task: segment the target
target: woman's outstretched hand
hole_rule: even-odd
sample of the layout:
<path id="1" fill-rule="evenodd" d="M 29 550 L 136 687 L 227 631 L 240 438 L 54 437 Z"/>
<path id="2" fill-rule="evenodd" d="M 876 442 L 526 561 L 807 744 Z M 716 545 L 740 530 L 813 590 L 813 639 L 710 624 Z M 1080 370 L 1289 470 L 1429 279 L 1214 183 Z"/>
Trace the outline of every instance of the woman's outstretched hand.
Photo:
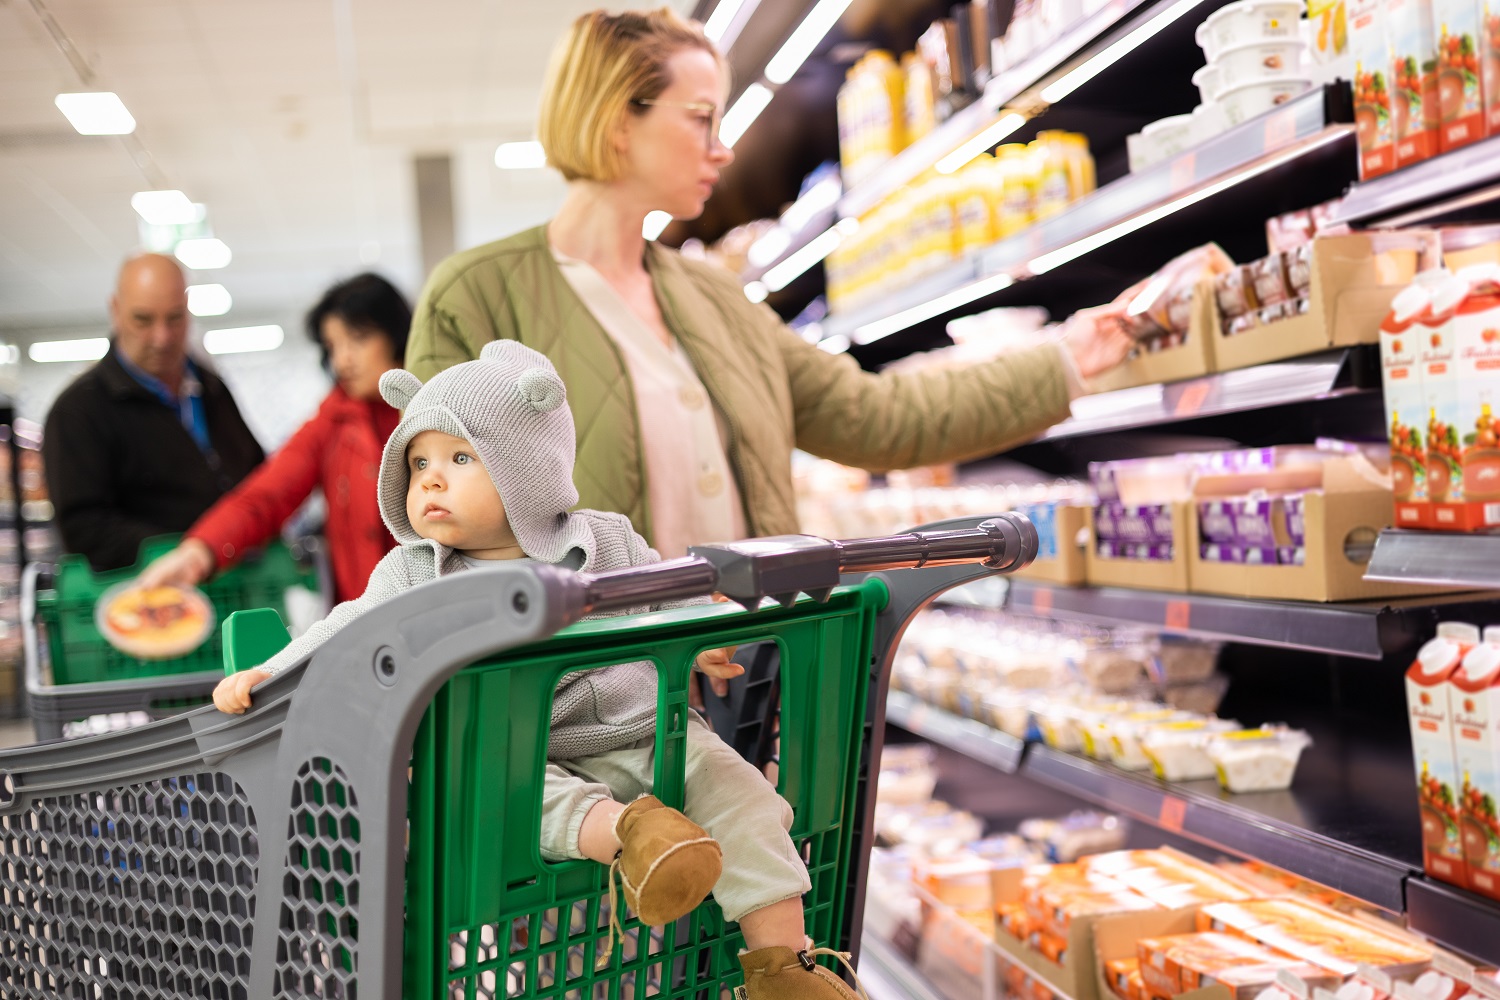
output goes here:
<path id="1" fill-rule="evenodd" d="M 147 589 L 166 585 L 195 586 L 211 576 L 215 568 L 215 560 L 207 544 L 195 537 L 182 542 L 175 548 L 152 561 L 141 573 L 137 579 L 140 586 Z"/>
<path id="2" fill-rule="evenodd" d="M 1125 306 L 1122 302 L 1078 311 L 1068 319 L 1064 326 L 1062 342 L 1071 355 L 1080 375 L 1086 381 L 1113 368 L 1125 360 L 1134 344 L 1124 325 Z"/>

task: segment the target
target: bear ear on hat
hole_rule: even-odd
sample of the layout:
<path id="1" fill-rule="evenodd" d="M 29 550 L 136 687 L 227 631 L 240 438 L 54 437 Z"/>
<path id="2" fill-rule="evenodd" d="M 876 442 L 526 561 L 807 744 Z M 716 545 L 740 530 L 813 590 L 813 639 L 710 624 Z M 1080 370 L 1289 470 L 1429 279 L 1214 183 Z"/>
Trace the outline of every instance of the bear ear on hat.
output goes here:
<path id="1" fill-rule="evenodd" d="M 551 368 L 532 368 L 521 373 L 516 380 L 513 391 L 520 400 L 536 412 L 549 412 L 561 406 L 566 401 L 566 393 L 564 384 L 560 377 Z"/>
<path id="2" fill-rule="evenodd" d="M 417 376 L 405 369 L 392 369 L 385 372 L 380 378 L 379 387 L 382 398 L 395 409 L 405 410 L 423 384 Z"/>

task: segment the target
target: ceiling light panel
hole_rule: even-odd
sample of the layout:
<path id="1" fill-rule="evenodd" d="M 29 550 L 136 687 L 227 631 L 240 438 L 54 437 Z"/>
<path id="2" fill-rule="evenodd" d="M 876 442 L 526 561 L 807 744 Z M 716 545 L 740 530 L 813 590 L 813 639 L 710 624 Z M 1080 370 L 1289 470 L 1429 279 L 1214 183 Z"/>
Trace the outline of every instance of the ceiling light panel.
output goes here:
<path id="1" fill-rule="evenodd" d="M 231 262 L 232 254 L 229 247 L 222 241 L 216 238 L 184 239 L 176 245 L 174 252 L 178 260 L 185 266 L 194 270 L 206 270 L 224 268 Z"/>
<path id="2" fill-rule="evenodd" d="M 54 103 L 79 133 L 86 135 L 119 135 L 133 133 L 137 123 L 114 92 L 88 92 L 84 93 L 65 93 L 57 95 Z"/>

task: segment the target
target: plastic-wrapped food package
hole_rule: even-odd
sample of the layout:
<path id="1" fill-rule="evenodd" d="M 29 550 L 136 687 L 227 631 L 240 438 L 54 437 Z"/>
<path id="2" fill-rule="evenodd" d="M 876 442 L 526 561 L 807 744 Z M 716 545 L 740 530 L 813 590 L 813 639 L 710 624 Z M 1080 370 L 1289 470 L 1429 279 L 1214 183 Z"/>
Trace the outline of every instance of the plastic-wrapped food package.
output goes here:
<path id="1" fill-rule="evenodd" d="M 1192 714 L 1161 707 L 1121 716 L 1108 727 L 1113 761 L 1117 766 L 1129 770 L 1144 770 L 1151 767 L 1151 760 L 1144 752 L 1141 741 L 1144 734 L 1153 726 L 1171 722 L 1192 721 L 1198 718 Z"/>
<path id="2" fill-rule="evenodd" d="M 1083 856 L 1119 850 L 1124 844 L 1128 831 L 1128 824 L 1118 816 L 1090 811 L 1080 811 L 1056 820 L 1033 819 L 1022 823 L 1018 829 L 1019 835 L 1033 846 L 1048 860 L 1063 864 L 1070 864 Z"/>
<path id="3" fill-rule="evenodd" d="M 1161 691 L 1162 700 L 1172 708 L 1204 715 L 1212 715 L 1217 712 L 1228 690 L 1230 681 L 1227 675 L 1215 673 L 1204 680 L 1163 687 Z"/>
<path id="4" fill-rule="evenodd" d="M 918 805 L 930 801 L 937 781 L 936 758 L 935 750 L 928 744 L 888 745 L 883 749 L 877 783 L 877 802 L 893 805 Z"/>
<path id="5" fill-rule="evenodd" d="M 1126 305 L 1127 327 L 1133 336 L 1142 340 L 1168 332 L 1185 332 L 1172 326 L 1172 299 L 1186 290 L 1189 295 L 1200 281 L 1232 270 L 1236 265 L 1217 244 L 1209 243 L 1186 252 L 1170 261 L 1149 278 L 1128 290 L 1120 298 Z"/>
<path id="6" fill-rule="evenodd" d="M 1142 636 L 1131 635 L 1116 635 L 1116 643 L 1088 649 L 1081 658 L 1080 672 L 1090 687 L 1102 693 L 1116 695 L 1137 690 L 1147 678 L 1151 666 L 1152 654 Z"/>
<path id="7" fill-rule="evenodd" d="M 1222 646 L 1220 643 L 1181 639 L 1163 636 L 1156 653 L 1156 681 L 1166 687 L 1207 680 L 1214 673 Z"/>
<path id="8" fill-rule="evenodd" d="M 1214 765 L 1221 785 L 1231 792 L 1283 790 L 1291 786 L 1302 753 L 1312 742 L 1304 731 L 1273 725 L 1218 734 L 1205 745 L 1205 752 Z"/>
<path id="9" fill-rule="evenodd" d="M 1031 693 L 1007 688 L 1000 688 L 988 692 L 984 697 L 983 702 L 989 724 L 1016 739 L 1027 739 L 1031 737 L 1032 721 L 1032 706 L 1035 700 Z"/>
<path id="10" fill-rule="evenodd" d="M 1170 781 L 1204 780 L 1215 776 L 1215 765 L 1206 752 L 1206 742 L 1212 735 L 1240 729 L 1240 723 L 1230 720 L 1201 719 L 1163 724 L 1148 728 L 1140 739 L 1142 752 L 1151 760 L 1152 768 L 1159 778 Z"/>

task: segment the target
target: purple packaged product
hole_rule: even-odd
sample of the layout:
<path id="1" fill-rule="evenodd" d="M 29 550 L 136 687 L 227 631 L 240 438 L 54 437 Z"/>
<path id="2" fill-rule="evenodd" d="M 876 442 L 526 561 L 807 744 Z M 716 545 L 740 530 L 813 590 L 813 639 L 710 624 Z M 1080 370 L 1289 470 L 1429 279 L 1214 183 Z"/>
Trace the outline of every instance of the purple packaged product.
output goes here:
<path id="1" fill-rule="evenodd" d="M 1305 494 L 1294 494 L 1284 498 L 1285 526 L 1289 539 L 1297 548 L 1306 545 L 1305 534 L 1305 517 L 1306 499 Z"/>
<path id="2" fill-rule="evenodd" d="M 1089 467 L 1089 478 L 1100 501 L 1119 501 L 1118 487 L 1115 476 L 1116 462 L 1090 462 Z"/>
<path id="3" fill-rule="evenodd" d="M 1200 556 L 1203 561 L 1210 562 L 1239 562 L 1237 547 L 1231 544 L 1224 544 L 1208 543 L 1200 546 Z"/>
<path id="4" fill-rule="evenodd" d="M 1301 566 L 1305 564 L 1306 549 L 1301 545 L 1281 547 L 1277 549 L 1277 560 L 1280 565 Z"/>
<path id="5" fill-rule="evenodd" d="M 1121 541 L 1134 544 L 1148 544 L 1154 540 L 1152 519 L 1148 513 L 1153 508 L 1145 507 L 1122 507 L 1116 527 L 1116 538 Z"/>
<path id="6" fill-rule="evenodd" d="M 1115 501 L 1101 503 L 1096 506 L 1094 512 L 1094 527 L 1095 537 L 1101 541 L 1113 541 L 1118 538 L 1119 530 L 1119 522 L 1122 510 L 1121 506 Z"/>
<path id="7" fill-rule="evenodd" d="M 1096 551 L 1099 557 L 1107 559 L 1115 559 L 1123 557 L 1123 552 L 1126 546 L 1119 542 L 1111 540 L 1099 540 L 1096 545 Z"/>
<path id="8" fill-rule="evenodd" d="M 1199 525 L 1200 540 L 1207 543 L 1230 544 L 1235 540 L 1235 532 L 1233 516 L 1228 502 L 1217 501 L 1200 501 L 1198 505 Z"/>
<path id="9" fill-rule="evenodd" d="M 1159 543 L 1174 541 L 1173 509 L 1171 505 L 1163 504 L 1141 508 L 1150 528 L 1151 541 Z"/>
<path id="10" fill-rule="evenodd" d="M 1240 550 L 1240 561 L 1248 565 L 1276 565 L 1278 561 L 1278 550 L 1273 546 L 1247 546 Z"/>
<path id="11" fill-rule="evenodd" d="M 1145 559 L 1155 561 L 1172 561 L 1174 549 L 1172 542 L 1150 544 L 1146 548 Z"/>
<path id="12" fill-rule="evenodd" d="M 1233 517 L 1235 525 L 1235 540 L 1244 547 L 1275 547 L 1275 530 L 1273 522 L 1274 501 L 1267 498 L 1243 498 L 1233 502 Z"/>

